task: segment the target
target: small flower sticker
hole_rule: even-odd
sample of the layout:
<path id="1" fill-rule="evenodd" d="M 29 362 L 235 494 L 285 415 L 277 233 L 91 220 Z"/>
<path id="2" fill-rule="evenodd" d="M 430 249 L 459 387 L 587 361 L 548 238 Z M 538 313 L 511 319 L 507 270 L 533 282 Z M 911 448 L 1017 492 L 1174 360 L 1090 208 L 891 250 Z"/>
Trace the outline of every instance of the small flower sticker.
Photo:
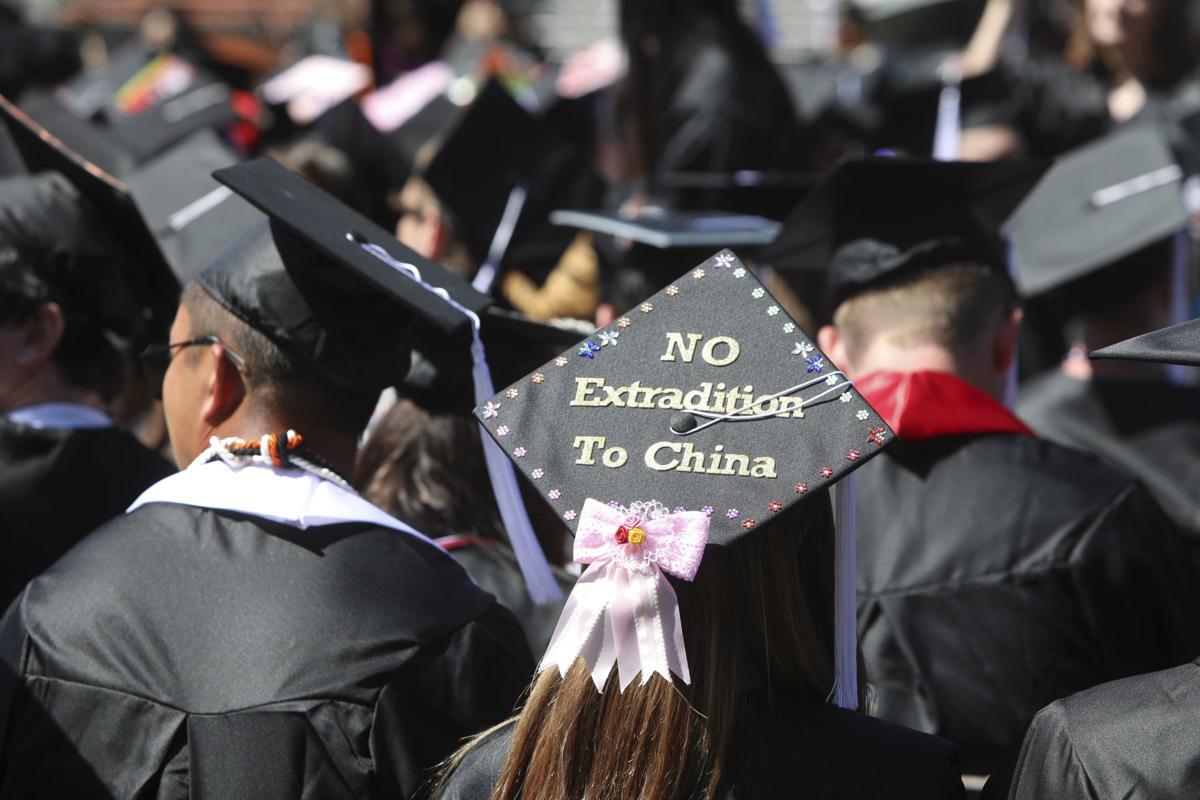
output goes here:
<path id="1" fill-rule="evenodd" d="M 773 305 L 767 308 L 766 313 L 770 316 L 775 316 L 780 313 L 780 309 L 777 305 Z"/>
<path id="2" fill-rule="evenodd" d="M 739 517 L 740 513 L 737 509 L 733 508 L 729 508 L 726 512 L 726 517 L 729 519 L 735 519 Z"/>
<path id="3" fill-rule="evenodd" d="M 710 505 L 706 505 L 701 508 L 701 512 L 710 517 L 714 512 L 714 508 Z"/>
<path id="4" fill-rule="evenodd" d="M 756 520 L 753 518 L 748 518 L 742 521 L 742 528 L 746 530 L 750 530 L 756 526 Z"/>
<path id="5" fill-rule="evenodd" d="M 544 374 L 540 372 L 535 372 L 531 377 L 532 383 L 537 384 L 541 384 L 544 382 L 545 378 Z"/>
<path id="6" fill-rule="evenodd" d="M 569 521 L 567 522 L 573 521 L 576 517 L 576 512 L 573 510 L 567 510 L 563 515 L 564 520 Z"/>
<path id="7" fill-rule="evenodd" d="M 522 458 L 526 455 L 527 451 L 524 447 L 517 447 L 513 452 L 513 458 Z"/>
<path id="8" fill-rule="evenodd" d="M 723 252 L 715 255 L 714 262 L 715 266 L 728 269 L 733 265 L 734 261 L 733 256 L 728 253 Z"/>
<path id="9" fill-rule="evenodd" d="M 786 322 L 782 327 L 783 332 L 788 334 L 793 333 L 796 327 L 795 324 L 791 322 Z"/>
<path id="10" fill-rule="evenodd" d="M 602 348 L 592 340 L 588 339 L 585 343 L 581 345 L 578 354 L 579 357 L 585 357 L 590 360 L 594 360 L 595 354 Z"/>
<path id="11" fill-rule="evenodd" d="M 509 432 L 509 428 L 505 425 L 500 425 L 496 430 L 496 434 L 498 437 L 502 437 L 506 436 Z"/>
<path id="12" fill-rule="evenodd" d="M 667 295 L 673 297 L 678 295 L 679 291 L 678 286 L 672 285 L 667 287 L 665 291 Z"/>
<path id="13" fill-rule="evenodd" d="M 483 420 L 497 418 L 501 404 L 488 401 L 485 405 L 482 415 Z"/>
<path id="14" fill-rule="evenodd" d="M 796 342 L 792 352 L 793 355 L 799 355 L 806 358 L 814 351 L 814 346 L 807 342 Z"/>
<path id="15" fill-rule="evenodd" d="M 812 356 L 805 358 L 807 373 L 819 373 L 824 369 L 823 356 Z"/>
<path id="16" fill-rule="evenodd" d="M 870 434 L 868 438 L 868 442 L 873 445 L 878 446 L 882 445 L 886 434 L 886 428 L 879 426 L 870 429 Z"/>
<path id="17" fill-rule="evenodd" d="M 856 414 L 856 418 L 861 421 L 864 421 L 868 419 L 870 415 L 868 411 L 864 409 L 860 409 Z"/>
<path id="18" fill-rule="evenodd" d="M 599 334 L 601 341 L 600 347 L 611 347 L 616 346 L 618 337 L 620 336 L 620 333 L 616 331 L 610 332 L 602 332 Z"/>
<path id="19" fill-rule="evenodd" d="M 838 384 L 838 376 L 835 374 L 830 374 L 825 380 L 825 384 L 828 386 L 834 386 Z"/>
<path id="20" fill-rule="evenodd" d="M 765 290 L 761 287 L 756 287 L 752 292 L 752 297 L 756 299 L 762 298 L 765 294 Z"/>
<path id="21" fill-rule="evenodd" d="M 692 276 L 695 280 L 699 280 L 704 278 L 706 274 L 705 270 L 701 268 L 697 268 L 692 271 Z"/>
<path id="22" fill-rule="evenodd" d="M 531 478 L 534 480 L 538 480 L 542 478 L 545 474 L 543 468 L 536 468 L 531 471 Z"/>
<path id="23" fill-rule="evenodd" d="M 840 402 L 845 403 L 849 403 L 853 398 L 853 394 L 850 390 L 842 393 L 839 397 Z"/>
<path id="24" fill-rule="evenodd" d="M 555 365 L 558 367 L 563 367 L 567 365 L 568 359 L 564 356 L 560 356 L 555 359 Z"/>
<path id="25" fill-rule="evenodd" d="M 561 493 L 559 489 L 555 488 L 550 490 L 547 494 L 548 499 L 553 500 L 551 501 L 557 500 L 561 497 Z"/>
<path id="26" fill-rule="evenodd" d="M 508 399 L 516 399 L 519 395 L 519 390 L 515 387 L 507 390 L 505 394 Z"/>
<path id="27" fill-rule="evenodd" d="M 852 462 L 856 461 L 860 459 L 862 455 L 861 450 L 855 448 L 847 452 L 846 456 L 847 460 Z"/>
<path id="28" fill-rule="evenodd" d="M 649 313 L 653 311 L 653 305 L 648 302 L 643 302 L 638 308 L 644 313 Z"/>
<path id="29" fill-rule="evenodd" d="M 777 499 L 770 501 L 768 506 L 769 510 L 776 513 L 782 510 L 783 506 L 781 501 Z"/>
<path id="30" fill-rule="evenodd" d="M 827 479 L 833 476 L 833 471 L 830 467 L 826 466 L 820 469 L 819 473 L 821 477 Z"/>
<path id="31" fill-rule="evenodd" d="M 621 317 L 617 322 L 618 327 L 622 329 L 628 328 L 631 324 L 631 320 L 627 317 Z"/>
<path id="32" fill-rule="evenodd" d="M 802 495 L 807 493 L 809 488 L 807 483 L 799 483 L 795 485 L 794 490 L 796 494 Z"/>
<path id="33" fill-rule="evenodd" d="M 746 270 L 740 266 L 732 272 L 733 276 L 739 279 L 743 278 L 746 274 Z"/>

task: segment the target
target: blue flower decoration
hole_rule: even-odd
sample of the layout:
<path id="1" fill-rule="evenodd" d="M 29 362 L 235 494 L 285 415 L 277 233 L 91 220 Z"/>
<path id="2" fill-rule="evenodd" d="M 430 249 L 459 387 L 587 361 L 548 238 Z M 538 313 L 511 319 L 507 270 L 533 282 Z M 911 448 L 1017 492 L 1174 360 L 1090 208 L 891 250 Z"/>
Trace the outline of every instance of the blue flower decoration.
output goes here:
<path id="1" fill-rule="evenodd" d="M 822 356 L 814 356 L 810 357 L 806 357 L 805 361 L 807 365 L 806 369 L 807 373 L 820 373 L 823 369 L 824 365 Z"/>
<path id="2" fill-rule="evenodd" d="M 589 339 L 585 344 L 581 345 L 578 356 L 594 360 L 595 356 L 594 354 L 602 348 L 593 341 Z"/>

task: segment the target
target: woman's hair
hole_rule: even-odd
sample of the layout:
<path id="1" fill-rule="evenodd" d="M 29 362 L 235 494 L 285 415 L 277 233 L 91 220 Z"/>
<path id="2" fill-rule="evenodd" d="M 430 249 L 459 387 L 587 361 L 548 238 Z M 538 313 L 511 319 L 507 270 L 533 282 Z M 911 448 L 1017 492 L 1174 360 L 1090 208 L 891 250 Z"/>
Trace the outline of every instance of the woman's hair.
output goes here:
<path id="1" fill-rule="evenodd" d="M 1142 77 L 1150 87 L 1170 87 L 1197 64 L 1197 41 L 1192 22 L 1192 14 L 1188 0 L 1148 0 L 1155 5 L 1151 49 L 1152 63 L 1147 75 Z M 1065 61 L 1072 67 L 1082 70 L 1103 70 L 1103 66 L 1089 30 L 1085 7 L 1086 0 L 1073 0 L 1074 19 L 1064 54 Z"/>
<path id="2" fill-rule="evenodd" d="M 671 580 L 678 597 L 692 682 L 689 686 L 653 675 L 645 685 L 636 678 L 622 693 L 615 671 L 609 675 L 604 691 L 598 693 L 586 666 L 579 660 L 564 678 L 551 668 L 536 677 L 524 708 L 516 720 L 512 742 L 492 794 L 492 800 L 555 800 L 566 797 L 586 797 L 592 800 L 715 798 L 722 784 L 724 769 L 734 747 L 736 699 L 740 691 L 759 687 L 823 703 L 832 686 L 834 529 L 828 494 L 822 493 L 784 511 L 768 525 L 728 547 L 710 547 L 693 582 Z M 470 749 L 470 744 L 451 761 L 451 770 Z"/>

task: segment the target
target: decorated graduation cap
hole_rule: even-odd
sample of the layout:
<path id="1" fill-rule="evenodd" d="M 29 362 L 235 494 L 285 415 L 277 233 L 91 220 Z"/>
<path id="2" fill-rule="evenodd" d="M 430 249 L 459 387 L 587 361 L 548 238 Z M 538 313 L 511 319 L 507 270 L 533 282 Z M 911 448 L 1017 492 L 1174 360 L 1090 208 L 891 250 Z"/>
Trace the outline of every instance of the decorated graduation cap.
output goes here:
<path id="1" fill-rule="evenodd" d="M 550 224 L 548 216 L 555 208 L 595 206 L 601 200 L 602 184 L 584 158 L 548 125 L 528 112 L 496 80 L 488 83 L 436 153 L 423 175 L 443 206 L 453 214 L 456 234 L 483 266 L 480 271 L 486 275 L 509 267 L 518 269 L 540 285 L 573 239 L 573 233 Z"/>
<path id="2" fill-rule="evenodd" d="M 240 119 L 233 105 L 233 89 L 218 79 L 209 76 L 197 75 L 194 82 L 186 89 L 151 103 L 133 114 L 117 116 L 112 120 L 111 135 L 141 162 L 161 153 L 176 143 L 201 130 L 226 128 Z"/>
<path id="3" fill-rule="evenodd" d="M 270 158 L 264 157 L 215 172 L 214 178 L 263 212 L 268 218 L 226 249 L 196 281 L 216 302 L 322 374 L 335 385 L 355 392 L 376 392 L 405 379 L 413 336 L 457 338 L 471 353 L 476 403 L 494 393 L 480 334 L 480 316 L 491 300 L 472 289 L 461 277 L 421 257 L 378 226 Z M 533 598 L 542 602 L 561 596 L 528 521 L 513 472 L 497 448 L 484 448 L 500 513 Z"/>
<path id="4" fill-rule="evenodd" d="M 1156 243 L 1171 239 L 1186 226 L 1187 218 L 1182 198 L 1183 171 L 1174 159 L 1162 134 L 1147 124 L 1124 129 L 1061 157 L 1016 211 L 1006 228 L 1013 243 L 1012 260 L 1016 285 L 1023 297 L 1037 296 L 1099 273 Z M 1161 264 L 1165 269 L 1170 257 L 1163 257 Z"/>
<path id="5" fill-rule="evenodd" d="M 600 688 L 616 663 L 623 689 L 638 672 L 690 680 L 674 593 L 663 573 L 691 581 L 707 546 L 725 546 L 753 533 L 788 508 L 840 480 L 877 454 L 892 436 L 888 425 L 732 252 L 723 249 L 618 319 L 477 407 L 475 415 L 541 495 L 575 533 L 575 560 L 589 565 L 567 605 L 541 667 L 565 670 L 583 656 Z M 838 493 L 840 526 L 837 562 L 836 701 L 847 707 L 857 706 L 854 551 L 851 491 Z"/>
<path id="6" fill-rule="evenodd" d="M 146 223 L 180 284 L 185 285 L 195 278 L 226 246 L 262 219 L 261 215 L 247 203 L 211 177 L 214 171 L 237 163 L 239 159 L 212 131 L 203 130 L 179 143 L 162 155 L 146 163 L 128 179 L 128 186 Z"/>
<path id="7" fill-rule="evenodd" d="M 66 146 L 52 134 L 11 103 L 0 96 L 0 117 L 31 172 L 51 171 L 60 173 L 92 204 L 126 251 L 137 274 L 130 276 L 131 283 L 139 291 L 153 327 L 165 334 L 174 315 L 179 286 L 126 185 Z"/>
<path id="8" fill-rule="evenodd" d="M 1110 359 L 1152 362 L 1195 367 L 1200 365 L 1200 319 L 1195 319 L 1134 337 L 1090 353 L 1089 358 L 1104 360 Z"/>
<path id="9" fill-rule="evenodd" d="M 950 162 L 908 158 L 874 157 L 841 162 L 785 221 L 781 233 L 761 259 L 779 271 L 828 271 L 830 300 L 833 308 L 853 294 L 899 274 L 964 263 L 988 266 L 1007 275 L 1007 248 L 1000 234 L 1003 223 L 1042 176 L 1047 164 L 1032 161 Z"/>

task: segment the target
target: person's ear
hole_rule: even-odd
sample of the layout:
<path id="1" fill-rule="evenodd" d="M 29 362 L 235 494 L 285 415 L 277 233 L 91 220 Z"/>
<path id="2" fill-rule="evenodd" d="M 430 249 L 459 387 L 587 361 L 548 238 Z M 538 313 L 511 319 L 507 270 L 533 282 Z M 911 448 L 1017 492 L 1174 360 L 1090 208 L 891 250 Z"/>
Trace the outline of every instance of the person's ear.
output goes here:
<path id="1" fill-rule="evenodd" d="M 226 356 L 222 344 L 212 344 L 208 349 L 209 368 L 206 378 L 206 396 L 201 411 L 203 420 L 210 428 L 217 428 L 234 414 L 245 400 L 246 389 L 243 377 L 231 359 Z"/>
<path id="2" fill-rule="evenodd" d="M 849 377 L 853 377 L 854 369 L 843 339 L 834 325 L 826 324 L 819 329 L 817 339 L 821 351 L 843 372 Z"/>
<path id="3" fill-rule="evenodd" d="M 61 307 L 56 303 L 42 303 L 37 308 L 32 317 L 23 324 L 16 361 L 22 366 L 35 367 L 49 362 L 62 339 L 65 329 L 65 320 Z"/>
<path id="4" fill-rule="evenodd" d="M 1023 309 L 1018 306 L 1006 315 L 1002 315 L 997 325 L 996 334 L 993 341 L 992 353 L 993 367 L 997 374 L 1006 374 L 1012 366 L 1018 348 L 1020 327 L 1023 317 Z"/>

